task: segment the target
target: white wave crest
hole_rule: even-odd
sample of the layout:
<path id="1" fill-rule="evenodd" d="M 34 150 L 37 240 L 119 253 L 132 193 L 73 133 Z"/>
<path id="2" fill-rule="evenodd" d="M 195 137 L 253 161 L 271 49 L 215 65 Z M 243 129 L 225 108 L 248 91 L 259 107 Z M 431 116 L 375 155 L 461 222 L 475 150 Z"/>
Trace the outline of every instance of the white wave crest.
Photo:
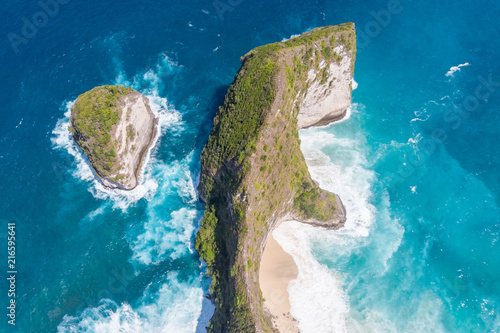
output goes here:
<path id="1" fill-rule="evenodd" d="M 195 190 L 195 179 L 188 168 L 195 156 L 194 151 L 184 159 L 170 164 L 157 167 L 156 176 L 161 185 L 157 194 L 148 204 L 146 211 L 148 218 L 144 225 L 144 232 L 131 241 L 133 250 L 132 263 L 146 264 L 157 263 L 167 258 L 176 259 L 189 252 L 193 252 L 191 239 L 198 221 L 201 217 L 203 212 L 193 207 L 198 197 Z M 165 205 L 172 201 L 179 200 L 179 196 L 184 203 L 183 207 L 167 214 Z"/>
<path id="2" fill-rule="evenodd" d="M 133 309 L 127 302 L 119 305 L 108 299 L 103 299 L 97 307 L 89 307 L 78 316 L 65 316 L 57 328 L 59 333 L 75 332 L 116 333 L 133 333 L 137 332 L 152 333 L 165 333 L 176 332 L 183 333 L 204 332 L 214 308 L 209 301 L 203 297 L 203 292 L 200 279 L 181 283 L 176 273 L 168 273 L 164 284 L 156 291 L 152 291 L 151 284 L 146 290 L 136 309 Z"/>
<path id="3" fill-rule="evenodd" d="M 414 111 L 416 117 L 411 120 L 410 122 L 414 122 L 418 121 L 423 122 L 427 121 L 430 117 L 430 114 L 426 112 L 428 111 L 426 109 Z M 432 102 L 437 104 L 437 103 L 433 101 L 429 101 Z"/>
<path id="4" fill-rule="evenodd" d="M 283 37 L 282 42 L 288 41 L 288 40 L 296 38 L 302 36 L 299 34 L 295 34 L 293 35 L 292 35 L 288 38 L 284 38 Z"/>
<path id="5" fill-rule="evenodd" d="M 422 133 L 417 133 L 415 136 L 408 139 L 407 144 L 411 146 L 414 150 L 418 150 L 418 144 L 423 138 L 423 137 Z"/>
<path id="6" fill-rule="evenodd" d="M 291 306 L 291 314 L 300 321 L 298 325 L 301 332 L 307 333 L 324 332 L 345 332 L 345 317 L 349 310 L 348 300 L 341 287 L 341 282 L 337 276 L 325 266 L 318 263 L 311 252 L 311 240 L 318 232 L 314 227 L 291 221 L 283 223 L 273 232 L 273 236 L 286 252 L 292 255 L 299 272 L 297 278 L 291 281 L 288 286 L 289 298 Z"/>
<path id="7" fill-rule="evenodd" d="M 459 64 L 458 66 L 454 66 L 449 69 L 449 71 L 445 74 L 447 77 L 451 77 L 455 74 L 454 73 L 461 70 L 461 66 L 462 67 L 470 66 L 470 63 L 467 62 L 463 64 Z"/>
<path id="8" fill-rule="evenodd" d="M 193 251 L 190 247 L 191 236 L 194 231 L 194 221 L 197 216 L 201 216 L 201 211 L 190 209 L 182 208 L 179 210 L 172 212 L 170 220 L 154 220 L 148 219 L 145 226 L 145 232 L 139 235 L 132 248 L 134 253 L 132 260 L 148 265 L 152 263 L 160 263 L 167 252 L 170 258 L 175 259 L 181 257 L 188 250 Z"/>
<path id="9" fill-rule="evenodd" d="M 352 90 L 356 90 L 358 88 L 358 84 L 354 79 L 353 77 L 352 80 Z"/>

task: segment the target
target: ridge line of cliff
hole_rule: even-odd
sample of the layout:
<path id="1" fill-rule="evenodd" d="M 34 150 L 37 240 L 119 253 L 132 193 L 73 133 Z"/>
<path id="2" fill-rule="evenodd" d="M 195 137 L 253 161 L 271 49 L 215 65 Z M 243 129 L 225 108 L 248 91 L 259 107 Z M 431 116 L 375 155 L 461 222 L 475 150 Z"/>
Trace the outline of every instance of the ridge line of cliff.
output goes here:
<path id="1" fill-rule="evenodd" d="M 323 190 L 312 180 L 300 148 L 299 129 L 329 122 L 342 117 L 351 101 L 351 86 L 356 52 L 354 23 L 347 23 L 337 26 L 329 26 L 315 29 L 287 41 L 262 46 L 254 49 L 242 57 L 242 64 L 215 118 L 212 131 L 201 157 L 202 166 L 199 187 L 200 199 L 206 203 L 206 209 L 196 241 L 196 249 L 208 265 L 207 274 L 212 278 L 211 297 L 217 307 L 208 329 L 209 332 L 275 332 L 270 314 L 264 309 L 258 281 L 260 258 L 269 232 L 284 219 L 293 219 L 318 226 L 332 228 L 341 227 L 345 221 L 345 211 L 338 196 Z"/>

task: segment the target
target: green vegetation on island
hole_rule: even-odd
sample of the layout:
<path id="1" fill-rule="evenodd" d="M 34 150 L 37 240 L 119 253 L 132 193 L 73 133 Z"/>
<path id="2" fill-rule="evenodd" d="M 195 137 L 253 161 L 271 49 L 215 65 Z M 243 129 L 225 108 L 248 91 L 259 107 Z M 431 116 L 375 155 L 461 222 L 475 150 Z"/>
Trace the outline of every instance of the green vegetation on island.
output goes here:
<path id="1" fill-rule="evenodd" d="M 106 85 L 93 88 L 78 97 L 73 106 L 70 120 L 71 126 L 69 129 L 78 145 L 86 155 L 97 174 L 101 177 L 108 177 L 111 173 L 116 160 L 116 143 L 111 140 L 111 132 L 113 127 L 118 121 L 121 115 L 121 111 L 118 105 L 118 99 L 135 91 L 134 89 L 118 85 Z"/>
<path id="2" fill-rule="evenodd" d="M 155 138 L 157 120 L 149 105 L 149 99 L 133 89 L 119 85 L 107 85 L 95 88 L 79 96 L 72 107 L 69 130 L 73 133 L 73 138 L 86 156 L 95 173 L 99 178 L 104 186 L 115 189 L 132 190 L 139 184 L 139 177 L 143 160 Z"/>

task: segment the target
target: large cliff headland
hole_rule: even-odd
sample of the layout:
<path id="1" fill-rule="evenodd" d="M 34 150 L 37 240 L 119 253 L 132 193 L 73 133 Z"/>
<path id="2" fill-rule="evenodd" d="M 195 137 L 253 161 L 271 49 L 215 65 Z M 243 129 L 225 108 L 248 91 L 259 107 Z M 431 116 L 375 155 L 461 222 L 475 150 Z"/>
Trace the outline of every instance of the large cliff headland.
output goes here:
<path id="1" fill-rule="evenodd" d="M 258 278 L 261 256 L 269 234 L 281 221 L 295 220 L 321 227 L 340 228 L 345 221 L 345 212 L 339 197 L 322 189 L 312 180 L 300 148 L 298 129 L 326 124 L 342 118 L 351 102 L 352 82 L 356 48 L 354 23 L 318 28 L 286 41 L 257 47 L 241 58 L 241 66 L 214 120 L 213 128 L 201 157 L 200 198 L 207 206 L 196 240 L 196 248 L 208 266 L 207 274 L 212 278 L 211 297 L 217 307 L 208 329 L 209 332 L 276 332 L 271 316 L 264 306 Z"/>
<path id="2" fill-rule="evenodd" d="M 85 154 L 94 172 L 106 187 L 130 190 L 136 187 L 139 182 L 139 174 L 143 160 L 155 137 L 157 120 L 150 108 L 148 99 L 133 89 L 118 85 L 107 85 L 94 88 L 79 96 L 72 107 L 70 121 L 71 125 L 70 130 L 76 143 Z"/>

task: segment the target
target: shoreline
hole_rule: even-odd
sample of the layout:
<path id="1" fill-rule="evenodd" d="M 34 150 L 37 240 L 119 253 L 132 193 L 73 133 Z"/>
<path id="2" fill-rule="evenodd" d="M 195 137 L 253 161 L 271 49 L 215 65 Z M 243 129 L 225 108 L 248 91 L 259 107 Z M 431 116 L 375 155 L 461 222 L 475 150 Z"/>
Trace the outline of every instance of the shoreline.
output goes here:
<path id="1" fill-rule="evenodd" d="M 297 327 L 298 321 L 294 319 L 290 312 L 290 306 L 289 295 L 287 290 L 289 282 L 297 278 L 298 274 L 298 268 L 294 261 L 292 256 L 285 251 L 274 238 L 271 231 L 269 234 L 261 259 L 259 275 L 259 282 L 263 298 L 265 299 L 264 304 L 265 308 L 271 313 L 272 317 L 273 326 L 281 332 L 299 332 Z"/>
<path id="2" fill-rule="evenodd" d="M 159 117 L 153 112 L 154 118 L 153 132 L 149 144 L 141 155 L 138 167 L 135 174 L 137 181 L 137 186 L 141 185 L 143 181 L 143 176 L 151 154 L 151 152 L 156 145 L 157 142 L 160 137 L 159 124 Z"/>

